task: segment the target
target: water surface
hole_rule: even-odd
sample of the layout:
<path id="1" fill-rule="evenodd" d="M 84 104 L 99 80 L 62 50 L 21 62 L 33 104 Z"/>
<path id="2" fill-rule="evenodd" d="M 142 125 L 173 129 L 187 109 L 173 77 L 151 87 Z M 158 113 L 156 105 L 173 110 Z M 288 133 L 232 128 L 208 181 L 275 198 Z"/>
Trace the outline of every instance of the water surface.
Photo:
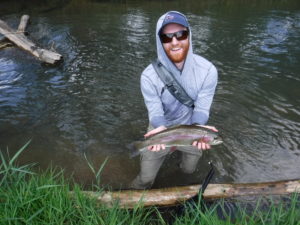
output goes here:
<path id="1" fill-rule="evenodd" d="M 156 56 L 155 38 L 154 34 L 156 22 L 160 15 L 169 10 L 177 10 L 186 14 L 191 24 L 193 35 L 194 52 L 201 55 L 214 63 L 219 70 L 219 81 L 208 124 L 218 127 L 224 140 L 224 144 L 204 153 L 194 174 L 186 176 L 177 166 L 181 156 L 176 151 L 163 165 L 157 177 L 154 187 L 159 187 L 200 183 L 208 170 L 207 162 L 212 159 L 217 170 L 212 182 L 258 182 L 300 178 L 300 65 L 300 4 L 295 1 L 203 1 L 199 3 L 192 1 L 84 1 L 67 1 L 62 5 L 53 1 L 53 5 L 30 7 L 6 1 L 5 7 L 0 10 L 1 19 L 16 28 L 22 14 L 27 13 L 31 16 L 31 23 L 28 28 L 32 40 L 46 48 L 52 48 L 64 56 L 64 63 L 58 66 L 47 66 L 42 64 L 33 57 L 17 48 L 8 48 L 0 50 L 0 146 L 3 153 L 8 148 L 11 155 L 28 141 L 32 140 L 28 148 L 20 157 L 20 163 L 37 162 L 39 167 L 46 168 L 51 164 L 65 169 L 67 175 L 73 175 L 76 181 L 88 186 L 95 180 L 87 164 L 84 153 L 97 169 L 108 158 L 101 177 L 102 185 L 110 185 L 114 188 L 126 187 L 139 171 L 139 158 L 130 159 L 125 145 L 142 137 L 148 125 L 147 114 L 140 91 L 139 78 L 142 71 Z"/>

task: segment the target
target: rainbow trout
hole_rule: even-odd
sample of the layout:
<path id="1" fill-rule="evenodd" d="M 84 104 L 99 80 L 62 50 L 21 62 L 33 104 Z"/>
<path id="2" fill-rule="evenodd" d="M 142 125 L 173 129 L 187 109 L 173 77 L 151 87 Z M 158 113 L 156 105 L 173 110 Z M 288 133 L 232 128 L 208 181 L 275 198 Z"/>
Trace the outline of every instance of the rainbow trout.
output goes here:
<path id="1" fill-rule="evenodd" d="M 146 149 L 146 147 L 158 144 L 165 144 L 166 147 L 179 146 L 191 146 L 194 141 L 201 140 L 211 145 L 218 145 L 224 142 L 222 140 L 219 136 L 218 133 L 213 131 L 210 129 L 195 125 L 178 125 L 180 126 L 175 126 L 162 131 L 151 136 L 147 138 L 143 141 L 138 141 L 134 142 L 127 146 L 129 149 L 139 151 L 135 153 L 130 157 L 133 157 L 137 155 L 142 151 Z"/>

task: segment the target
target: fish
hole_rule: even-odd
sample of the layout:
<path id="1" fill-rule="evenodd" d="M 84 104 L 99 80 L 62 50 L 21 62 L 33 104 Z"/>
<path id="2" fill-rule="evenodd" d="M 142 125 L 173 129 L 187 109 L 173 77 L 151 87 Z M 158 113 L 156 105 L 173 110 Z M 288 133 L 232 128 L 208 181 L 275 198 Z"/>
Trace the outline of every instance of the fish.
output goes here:
<path id="1" fill-rule="evenodd" d="M 142 141 L 136 141 L 128 145 L 127 144 L 127 148 L 135 152 L 131 156 L 131 158 L 137 156 L 141 152 L 145 150 L 149 146 L 160 144 L 165 144 L 166 147 L 181 146 L 191 146 L 194 141 L 202 140 L 202 141 L 207 143 L 211 145 L 218 145 L 223 143 L 222 138 L 218 134 L 218 132 L 213 131 L 210 129 L 201 126 L 195 125 L 178 125 L 166 129 L 149 137 Z"/>

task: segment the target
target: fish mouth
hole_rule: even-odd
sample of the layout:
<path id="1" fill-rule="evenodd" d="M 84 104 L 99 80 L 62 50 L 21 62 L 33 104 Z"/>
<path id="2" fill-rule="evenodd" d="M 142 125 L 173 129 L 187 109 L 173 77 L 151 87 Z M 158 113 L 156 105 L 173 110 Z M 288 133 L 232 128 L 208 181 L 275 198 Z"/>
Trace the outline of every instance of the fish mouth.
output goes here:
<path id="1" fill-rule="evenodd" d="M 215 138 L 212 142 L 211 145 L 218 145 L 223 143 L 223 140 L 219 137 Z"/>

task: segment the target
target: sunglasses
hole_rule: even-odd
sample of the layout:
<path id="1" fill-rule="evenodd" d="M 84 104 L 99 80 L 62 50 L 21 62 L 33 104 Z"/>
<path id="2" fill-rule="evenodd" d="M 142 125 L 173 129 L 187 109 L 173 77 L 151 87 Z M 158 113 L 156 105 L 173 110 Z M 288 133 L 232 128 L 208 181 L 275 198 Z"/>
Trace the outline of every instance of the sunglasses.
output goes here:
<path id="1" fill-rule="evenodd" d="M 172 41 L 173 37 L 177 37 L 175 38 L 179 41 L 187 39 L 188 35 L 189 35 L 189 31 L 187 30 L 182 30 L 174 33 L 160 34 L 160 38 L 162 43 L 168 43 Z"/>

